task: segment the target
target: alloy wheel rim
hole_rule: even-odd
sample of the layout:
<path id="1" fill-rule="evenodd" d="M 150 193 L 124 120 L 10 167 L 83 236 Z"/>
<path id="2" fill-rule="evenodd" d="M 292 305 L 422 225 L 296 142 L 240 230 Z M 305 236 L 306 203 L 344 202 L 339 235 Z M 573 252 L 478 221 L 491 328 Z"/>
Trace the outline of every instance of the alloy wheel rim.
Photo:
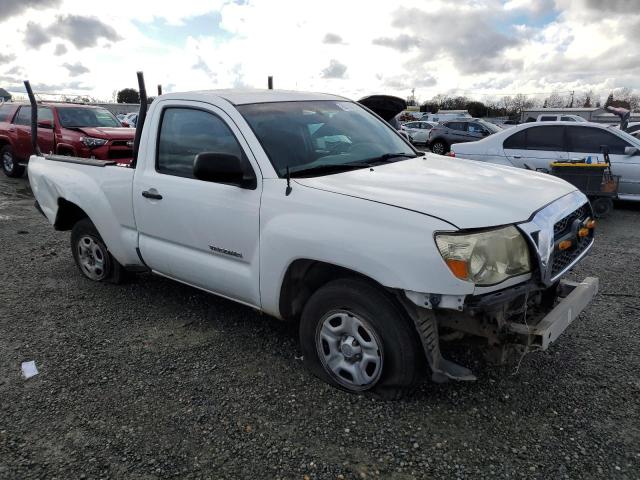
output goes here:
<path id="1" fill-rule="evenodd" d="M 442 144 L 438 143 L 434 145 L 433 149 L 433 153 L 440 154 L 441 154 L 444 152 L 444 148 Z"/>
<path id="2" fill-rule="evenodd" d="M 3 165 L 6 171 L 12 171 L 14 166 L 13 159 L 13 158 L 10 152 L 5 152 L 3 155 Z"/>
<path id="3" fill-rule="evenodd" d="M 105 267 L 107 255 L 102 246 L 91 236 L 84 236 L 79 239 L 77 246 L 78 258 L 84 274 L 92 280 L 102 280 L 105 276 L 106 271 Z"/>
<path id="4" fill-rule="evenodd" d="M 350 390 L 358 391 L 365 390 L 376 384 L 380 377 L 383 367 L 382 344 L 377 334 L 368 322 L 350 312 L 341 310 L 331 312 L 324 316 L 319 323 L 316 338 L 316 346 L 319 357 L 324 367 L 334 378 L 341 385 Z"/>

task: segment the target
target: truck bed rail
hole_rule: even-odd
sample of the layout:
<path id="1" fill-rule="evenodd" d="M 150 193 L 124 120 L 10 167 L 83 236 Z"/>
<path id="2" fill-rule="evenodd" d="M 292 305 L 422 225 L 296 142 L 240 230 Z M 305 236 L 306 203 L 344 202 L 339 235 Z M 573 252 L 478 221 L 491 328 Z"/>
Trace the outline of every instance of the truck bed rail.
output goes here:
<path id="1" fill-rule="evenodd" d="M 80 164 L 98 167 L 104 167 L 118 164 L 115 160 L 103 160 L 91 158 L 84 158 L 69 156 L 52 154 L 48 154 L 43 156 L 44 158 L 51 161 L 55 161 L 59 162 L 68 163 Z"/>

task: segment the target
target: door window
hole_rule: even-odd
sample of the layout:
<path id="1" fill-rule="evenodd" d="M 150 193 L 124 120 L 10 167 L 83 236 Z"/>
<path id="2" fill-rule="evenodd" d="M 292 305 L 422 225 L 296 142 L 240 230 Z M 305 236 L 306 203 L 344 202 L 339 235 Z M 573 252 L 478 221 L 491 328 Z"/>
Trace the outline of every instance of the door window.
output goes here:
<path id="1" fill-rule="evenodd" d="M 485 133 L 485 129 L 480 124 L 473 122 L 472 122 L 468 124 L 468 132 L 471 133 L 477 134 L 481 134 Z"/>
<path id="2" fill-rule="evenodd" d="M 242 149 L 232 132 L 225 122 L 216 115 L 201 110 L 186 108 L 166 108 L 163 113 L 159 135 L 156 168 L 159 173 L 189 178 L 193 178 L 193 166 L 196 155 L 205 152 L 210 152 L 230 154 L 240 158 L 244 158 Z"/>
<path id="3" fill-rule="evenodd" d="M 560 118 L 562 119 L 560 120 L 565 121 L 569 121 L 576 122 L 576 119 L 575 119 L 571 117 L 564 116 Z"/>
<path id="4" fill-rule="evenodd" d="M 0 104 L 0 122 L 6 122 L 10 121 L 12 116 L 15 111 L 15 107 L 9 104 Z"/>
<path id="5" fill-rule="evenodd" d="M 22 125 L 31 126 L 31 106 L 24 106 L 20 108 L 20 109 L 15 119 L 15 125 Z M 53 124 L 53 116 L 51 108 L 42 107 L 38 107 L 38 121 L 45 120 L 50 120 Z"/>
<path id="6" fill-rule="evenodd" d="M 609 149 L 609 153 L 614 154 L 624 154 L 625 147 L 633 146 L 615 134 L 599 128 L 583 127 L 568 127 L 568 139 L 570 151 L 581 153 L 599 153 L 602 151 L 601 146 L 606 145 Z"/>
<path id="7" fill-rule="evenodd" d="M 540 117 L 539 121 L 555 121 L 557 120 L 557 116 L 544 116 Z"/>
<path id="8" fill-rule="evenodd" d="M 449 122 L 445 124 L 445 126 L 451 129 L 461 131 L 466 131 L 466 126 L 465 122 Z"/>
<path id="9" fill-rule="evenodd" d="M 426 130 L 430 130 L 433 126 L 429 123 L 425 122 L 421 122 L 421 128 Z"/>
<path id="10" fill-rule="evenodd" d="M 514 134 L 509 137 L 504 141 L 503 146 L 504 149 L 517 149 L 522 150 L 526 149 L 526 136 L 527 130 L 522 130 Z"/>
<path id="11" fill-rule="evenodd" d="M 529 150 L 554 151 L 565 151 L 564 140 L 564 127 L 560 126 L 546 126 L 542 127 L 533 127 L 526 130 L 526 149 Z"/>

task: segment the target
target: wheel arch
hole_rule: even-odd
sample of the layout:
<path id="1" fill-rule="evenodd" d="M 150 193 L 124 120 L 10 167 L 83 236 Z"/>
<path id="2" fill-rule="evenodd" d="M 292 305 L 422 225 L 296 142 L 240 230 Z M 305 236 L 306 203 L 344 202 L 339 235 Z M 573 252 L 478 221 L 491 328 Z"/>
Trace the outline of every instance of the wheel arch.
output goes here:
<path id="1" fill-rule="evenodd" d="M 370 277 L 351 269 L 322 261 L 310 259 L 296 259 L 287 267 L 281 286 L 279 300 L 279 308 L 280 316 L 285 320 L 298 320 L 309 298 L 321 287 L 334 280 L 346 278 L 358 278 L 388 293 L 390 298 L 405 310 L 391 290 Z"/>
<path id="2" fill-rule="evenodd" d="M 81 208 L 76 204 L 61 197 L 58 200 L 58 207 L 55 220 L 53 225 L 56 230 L 63 231 L 71 230 L 76 223 L 84 218 L 89 218 L 89 215 Z"/>

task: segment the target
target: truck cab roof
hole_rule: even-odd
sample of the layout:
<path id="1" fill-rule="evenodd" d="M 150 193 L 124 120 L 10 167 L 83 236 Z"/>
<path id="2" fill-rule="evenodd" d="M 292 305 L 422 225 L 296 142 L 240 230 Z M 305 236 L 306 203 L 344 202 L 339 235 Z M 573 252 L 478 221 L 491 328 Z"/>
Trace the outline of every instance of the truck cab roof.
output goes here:
<path id="1" fill-rule="evenodd" d="M 188 92 L 182 92 L 165 94 L 160 98 L 167 99 L 193 100 L 206 101 L 209 99 L 217 99 L 221 98 L 234 105 L 239 105 L 261 103 L 303 101 L 332 100 L 352 101 L 346 98 L 334 95 L 322 93 L 313 93 L 285 90 L 245 89 L 221 89 L 217 90 L 207 90 Z"/>

